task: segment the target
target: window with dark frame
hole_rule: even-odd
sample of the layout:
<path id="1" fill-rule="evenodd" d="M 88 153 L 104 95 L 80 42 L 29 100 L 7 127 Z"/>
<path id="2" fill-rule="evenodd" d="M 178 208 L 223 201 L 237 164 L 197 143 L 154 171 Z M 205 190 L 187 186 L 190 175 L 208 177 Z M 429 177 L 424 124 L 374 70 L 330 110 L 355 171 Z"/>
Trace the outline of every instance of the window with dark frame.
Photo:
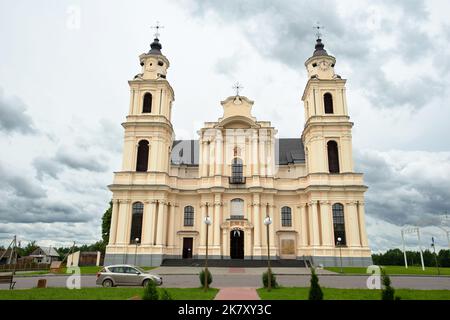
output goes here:
<path id="1" fill-rule="evenodd" d="M 290 207 L 284 206 L 286 207 L 282 207 L 281 212 L 281 218 L 282 226 L 285 227 L 291 227 L 292 225 L 292 212 Z"/>
<path id="2" fill-rule="evenodd" d="M 148 92 L 144 94 L 143 107 L 142 112 L 145 113 L 151 113 L 152 105 L 152 94 Z"/>
<path id="3" fill-rule="evenodd" d="M 232 164 L 232 183 L 242 183 L 243 181 L 243 164 L 241 159 L 239 158 L 234 158 Z"/>
<path id="4" fill-rule="evenodd" d="M 337 204 L 333 204 L 332 209 L 333 218 L 334 236 L 334 240 L 336 245 L 346 245 L 345 223 L 344 212 L 344 206 L 339 203 L 335 203 Z M 338 244 L 338 239 L 340 236 L 341 240 Z"/>
<path id="5" fill-rule="evenodd" d="M 340 172 L 339 159 L 338 147 L 337 142 L 332 140 L 327 143 L 328 162 L 329 168 L 329 172 L 335 174 Z"/>
<path id="6" fill-rule="evenodd" d="M 191 206 L 186 206 L 184 209 L 184 226 L 193 226 L 194 224 L 194 208 Z"/>
<path id="7" fill-rule="evenodd" d="M 136 171 L 141 172 L 145 172 L 148 170 L 148 166 L 149 146 L 149 142 L 146 140 L 140 140 L 138 144 L 137 160 L 136 167 Z"/>
<path id="8" fill-rule="evenodd" d="M 144 204 L 141 202 L 135 202 L 137 203 L 133 203 L 132 210 L 132 220 L 131 225 L 130 240 L 130 244 L 136 244 L 136 238 L 138 238 L 139 239 L 137 243 L 141 243 L 142 233 L 142 226 L 143 214 Z"/>
<path id="9" fill-rule="evenodd" d="M 325 93 L 323 98 L 324 100 L 324 104 L 325 114 L 332 114 L 334 113 L 333 108 L 333 99 L 331 94 L 329 93 Z"/>

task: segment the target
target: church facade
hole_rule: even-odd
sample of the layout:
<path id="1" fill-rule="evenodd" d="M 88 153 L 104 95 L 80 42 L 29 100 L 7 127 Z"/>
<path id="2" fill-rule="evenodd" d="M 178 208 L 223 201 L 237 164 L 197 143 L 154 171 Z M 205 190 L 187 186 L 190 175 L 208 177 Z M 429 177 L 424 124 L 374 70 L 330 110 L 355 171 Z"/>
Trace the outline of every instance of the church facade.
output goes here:
<path id="1" fill-rule="evenodd" d="M 230 259 L 261 260 L 270 257 L 277 260 L 310 259 L 315 265 L 338 266 L 341 262 L 348 266 L 366 266 L 372 263 L 365 226 L 364 194 L 367 189 L 363 181 L 363 174 L 354 172 L 352 154 L 352 124 L 348 115 L 345 81 L 334 70 L 336 59 L 327 53 L 321 40 L 317 39 L 314 54 L 305 62 L 308 78 L 301 98 L 304 106 L 305 124 L 301 137 L 278 139 L 276 130 L 269 121 L 259 120 L 252 116 L 253 101 L 237 94 L 222 101 L 223 116 L 215 121 L 207 122 L 198 131 L 198 140 L 176 140 L 171 120 L 175 92 L 166 77 L 170 62 L 162 53 L 159 39 L 155 38 L 150 51 L 139 56 L 142 71 L 129 82 L 131 93 L 129 111 L 123 126 L 125 130 L 122 169 L 114 174 L 114 181 L 109 187 L 114 194 L 109 243 L 106 250 L 105 264 L 122 263 L 135 263 L 142 266 L 160 265 L 166 259 L 202 259 L 208 251 L 209 259 Z"/>

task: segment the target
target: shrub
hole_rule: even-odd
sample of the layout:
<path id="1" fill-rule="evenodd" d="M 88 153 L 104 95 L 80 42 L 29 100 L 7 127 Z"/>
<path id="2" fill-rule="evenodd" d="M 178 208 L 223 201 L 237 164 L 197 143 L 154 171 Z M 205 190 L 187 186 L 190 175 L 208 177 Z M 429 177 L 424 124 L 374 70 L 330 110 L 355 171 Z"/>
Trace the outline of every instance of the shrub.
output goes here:
<path id="1" fill-rule="evenodd" d="M 323 293 L 319 284 L 319 280 L 315 272 L 315 268 L 311 268 L 311 276 L 309 294 L 309 300 L 323 300 Z"/>
<path id="2" fill-rule="evenodd" d="M 153 280 L 149 280 L 148 282 L 147 280 L 147 285 L 145 286 L 144 291 L 142 298 L 142 300 L 157 300 L 159 299 L 159 295 L 157 290 L 155 282 Z"/>
<path id="3" fill-rule="evenodd" d="M 269 279 L 268 275 L 268 271 L 267 271 L 262 274 L 262 279 L 264 288 L 267 288 L 268 286 L 268 279 Z M 278 287 L 278 283 L 277 283 L 275 274 L 272 271 L 271 274 L 271 286 L 272 288 L 276 288 Z"/>
<path id="4" fill-rule="evenodd" d="M 381 270 L 382 277 L 383 289 L 382 288 L 381 299 L 384 300 L 400 300 L 400 297 L 395 297 L 395 290 L 391 285 L 390 277 L 389 277 L 384 269 Z"/>
<path id="5" fill-rule="evenodd" d="M 202 287 L 204 287 L 205 273 L 205 269 L 204 269 L 200 272 L 199 276 L 200 282 Z M 212 282 L 212 276 L 209 270 L 210 269 L 206 269 L 207 273 L 207 282 L 208 288 Z"/>
<path id="6" fill-rule="evenodd" d="M 169 293 L 166 289 L 162 289 L 162 293 L 160 299 L 161 300 L 173 300 L 173 299 Z"/>

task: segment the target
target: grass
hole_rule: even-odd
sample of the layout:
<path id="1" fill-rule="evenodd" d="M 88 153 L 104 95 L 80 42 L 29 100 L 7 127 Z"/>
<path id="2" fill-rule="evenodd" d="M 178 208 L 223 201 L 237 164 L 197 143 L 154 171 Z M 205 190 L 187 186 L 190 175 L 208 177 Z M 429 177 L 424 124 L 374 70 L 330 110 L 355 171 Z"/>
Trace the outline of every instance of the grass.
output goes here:
<path id="1" fill-rule="evenodd" d="M 383 266 L 383 267 L 389 275 L 438 275 L 437 268 L 435 267 L 427 267 L 423 271 L 421 267 L 413 266 L 408 267 L 407 269 L 403 266 Z M 366 274 L 366 268 L 362 267 L 343 267 L 343 274 Z M 440 275 L 450 275 L 450 268 L 439 268 L 440 272 Z M 325 267 L 324 269 L 334 272 L 340 273 L 341 267 Z"/>
<path id="2" fill-rule="evenodd" d="M 143 293 L 143 288 L 139 287 L 133 288 L 85 288 L 72 290 L 65 288 L 22 289 L 6 290 L 0 290 L 0 300 L 125 300 L 135 296 L 141 296 Z M 174 300 L 211 300 L 216 296 L 218 289 L 211 288 L 205 293 L 202 288 L 166 288 Z"/>
<path id="3" fill-rule="evenodd" d="M 346 289 L 322 288 L 324 295 L 324 300 L 381 300 L 381 290 L 357 289 Z M 258 289 L 257 292 L 262 300 L 307 300 L 308 296 L 309 288 L 292 287 L 292 288 L 280 287 L 269 292 L 265 289 Z M 395 295 L 398 296 L 403 300 L 450 300 L 450 290 L 422 290 L 400 289 L 395 289 Z"/>
<path id="4" fill-rule="evenodd" d="M 80 269 L 81 274 L 85 275 L 94 274 L 95 274 L 103 268 L 104 267 L 98 266 L 81 266 Z M 24 273 L 19 273 L 21 272 L 16 273 L 16 276 L 28 276 L 41 275 L 48 274 L 51 272 L 48 270 L 44 271 L 36 271 Z M 145 270 L 151 270 L 157 268 L 155 267 L 141 267 Z M 66 274 L 66 269 L 65 267 L 57 274 Z"/>

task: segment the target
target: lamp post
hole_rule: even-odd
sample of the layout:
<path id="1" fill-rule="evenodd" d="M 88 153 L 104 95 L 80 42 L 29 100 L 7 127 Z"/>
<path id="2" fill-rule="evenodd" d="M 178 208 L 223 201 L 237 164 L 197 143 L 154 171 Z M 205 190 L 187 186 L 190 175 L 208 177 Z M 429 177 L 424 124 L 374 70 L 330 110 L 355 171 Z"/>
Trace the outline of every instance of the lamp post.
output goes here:
<path id="1" fill-rule="evenodd" d="M 269 227 L 272 222 L 272 221 L 269 215 L 268 214 L 268 210 L 269 204 L 267 204 L 267 214 L 265 219 L 264 220 L 264 225 L 266 226 L 267 244 L 267 255 L 268 261 L 267 259 L 268 267 L 268 291 L 271 291 L 271 275 L 270 256 L 270 248 L 269 231 Z"/>
<path id="2" fill-rule="evenodd" d="M 436 268 L 437 266 L 438 275 L 440 275 L 440 271 L 438 262 L 436 253 L 435 244 L 434 237 L 432 237 L 432 241 L 431 246 L 433 247 L 435 260 Z"/>
<path id="3" fill-rule="evenodd" d="M 135 250 L 134 261 L 134 265 L 136 266 L 137 250 L 137 249 L 139 242 L 139 238 L 135 238 Z"/>
<path id="4" fill-rule="evenodd" d="M 205 261 L 204 280 L 204 291 L 207 291 L 208 289 L 208 247 L 208 235 L 209 227 L 212 223 L 212 221 L 210 217 L 208 216 L 206 216 L 204 220 L 204 222 L 206 225 L 206 252 Z"/>
<path id="5" fill-rule="evenodd" d="M 337 244 L 339 248 L 340 256 L 340 272 L 343 273 L 342 257 L 341 248 L 341 243 L 342 239 L 343 238 L 339 237 L 337 239 Z"/>

